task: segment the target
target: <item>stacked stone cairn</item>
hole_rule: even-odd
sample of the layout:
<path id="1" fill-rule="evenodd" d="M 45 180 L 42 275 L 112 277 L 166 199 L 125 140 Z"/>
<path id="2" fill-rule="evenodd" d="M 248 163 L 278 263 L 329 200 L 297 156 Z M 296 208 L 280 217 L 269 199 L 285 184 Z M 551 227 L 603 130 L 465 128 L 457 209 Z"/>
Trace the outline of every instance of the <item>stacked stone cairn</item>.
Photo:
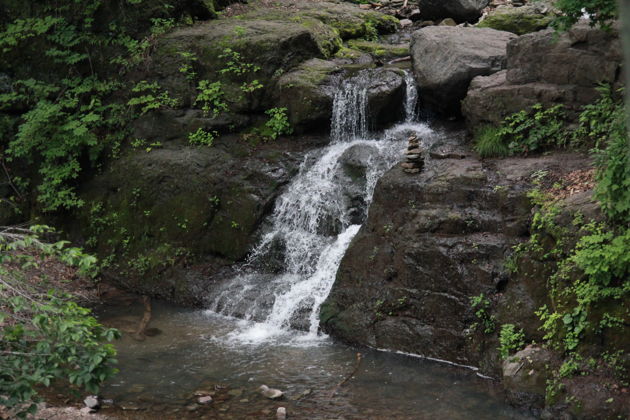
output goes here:
<path id="1" fill-rule="evenodd" d="M 424 162 L 422 149 L 420 148 L 419 141 L 415 134 L 412 134 L 408 140 L 408 145 L 407 149 L 405 153 L 405 162 L 401 163 L 401 167 L 405 173 L 414 174 L 420 173 L 423 168 Z"/>

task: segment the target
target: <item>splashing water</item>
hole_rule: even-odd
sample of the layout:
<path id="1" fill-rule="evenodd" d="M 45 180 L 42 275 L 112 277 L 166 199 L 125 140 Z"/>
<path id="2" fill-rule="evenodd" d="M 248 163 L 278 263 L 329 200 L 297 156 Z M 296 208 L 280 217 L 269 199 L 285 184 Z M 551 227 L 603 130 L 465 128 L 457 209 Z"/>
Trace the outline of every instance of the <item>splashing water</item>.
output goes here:
<path id="1" fill-rule="evenodd" d="M 341 259 L 364 219 L 377 181 L 400 157 L 405 145 L 406 135 L 411 131 L 418 133 L 420 138 L 431 139 L 433 132 L 424 124 L 414 123 L 417 94 L 412 80 L 407 76 L 406 123 L 395 127 L 376 138 L 370 138 L 367 131 L 367 94 L 369 87 L 369 72 L 363 72 L 357 76 L 343 81 L 334 99 L 331 143 L 323 149 L 307 154 L 297 175 L 277 201 L 267 229 L 238 276 L 228 282 L 211 296 L 209 311 L 244 319 L 243 328 L 228 335 L 228 340 L 257 344 L 273 338 L 284 340 L 312 341 L 322 337 L 319 333 L 319 309 L 331 290 Z M 349 171 L 361 173 L 361 177 L 349 176 Z"/>

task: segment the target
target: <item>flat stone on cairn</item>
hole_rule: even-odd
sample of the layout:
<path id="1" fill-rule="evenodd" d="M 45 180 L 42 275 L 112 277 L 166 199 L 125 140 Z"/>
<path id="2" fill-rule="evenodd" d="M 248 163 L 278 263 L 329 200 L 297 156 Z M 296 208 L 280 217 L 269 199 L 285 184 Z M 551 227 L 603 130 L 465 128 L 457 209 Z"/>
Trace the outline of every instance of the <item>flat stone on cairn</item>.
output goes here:
<path id="1" fill-rule="evenodd" d="M 405 153 L 405 162 L 401 163 L 402 168 L 405 173 L 414 174 L 421 172 L 424 164 L 423 153 L 422 149 L 420 148 L 419 141 L 414 133 L 408 138 L 408 145 L 407 149 Z"/>

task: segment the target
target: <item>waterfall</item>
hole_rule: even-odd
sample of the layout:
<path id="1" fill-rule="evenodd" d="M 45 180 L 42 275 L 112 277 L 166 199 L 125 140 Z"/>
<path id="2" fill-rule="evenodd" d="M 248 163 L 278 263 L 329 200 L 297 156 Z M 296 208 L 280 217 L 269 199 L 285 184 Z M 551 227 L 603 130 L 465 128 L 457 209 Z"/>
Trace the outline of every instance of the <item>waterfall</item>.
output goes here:
<path id="1" fill-rule="evenodd" d="M 343 255 L 365 219 L 377 180 L 400 158 L 410 126 L 427 137 L 431 132 L 427 125 L 405 123 L 398 131 L 395 127 L 376 138 L 370 138 L 367 129 L 367 93 L 369 86 L 369 71 L 342 81 L 334 98 L 330 145 L 306 155 L 298 173 L 277 201 L 259 242 L 237 276 L 210 295 L 208 307 L 210 311 L 251 321 L 244 331 L 234 332 L 234 339 L 259 342 L 275 336 L 303 330 L 310 339 L 318 337 L 320 307 L 332 288 Z M 412 84 L 407 79 L 406 117 L 408 122 L 413 119 L 417 94 Z"/>
<path id="2" fill-rule="evenodd" d="M 405 122 L 411 122 L 415 121 L 417 117 L 417 113 L 416 111 L 418 103 L 418 92 L 416 84 L 411 71 L 405 71 L 405 85 L 406 89 L 404 109 L 405 109 Z"/>
<path id="3" fill-rule="evenodd" d="M 367 138 L 367 114 L 369 79 L 367 76 L 369 72 L 361 72 L 357 76 L 344 80 L 334 96 L 331 126 L 331 140 L 334 142 L 346 141 L 350 139 Z"/>

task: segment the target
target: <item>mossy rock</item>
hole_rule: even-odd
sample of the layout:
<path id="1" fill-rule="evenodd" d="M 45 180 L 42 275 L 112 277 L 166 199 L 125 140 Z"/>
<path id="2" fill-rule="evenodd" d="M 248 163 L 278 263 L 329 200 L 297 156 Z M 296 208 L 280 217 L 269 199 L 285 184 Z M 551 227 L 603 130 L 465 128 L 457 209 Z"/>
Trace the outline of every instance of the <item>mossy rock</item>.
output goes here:
<path id="1" fill-rule="evenodd" d="M 82 188 L 81 197 L 88 203 L 67 226 L 81 230 L 69 233 L 108 264 L 107 273 L 122 285 L 138 291 L 182 301 L 182 296 L 172 296 L 168 280 L 157 275 L 170 267 L 207 258 L 214 258 L 231 264 L 244 258 L 255 240 L 255 232 L 262 219 L 270 209 L 280 187 L 287 182 L 299 164 L 299 156 L 285 152 L 277 153 L 287 147 L 273 144 L 266 145 L 254 155 L 250 154 L 251 146 L 234 138 L 218 140 L 213 147 L 193 147 L 175 143 L 164 149 L 155 149 L 148 153 L 144 150 L 130 150 Z"/>
<path id="2" fill-rule="evenodd" d="M 357 39 L 348 41 L 348 47 L 352 50 L 358 50 L 369 54 L 375 57 L 384 58 L 390 58 L 406 56 L 410 55 L 409 44 L 391 45 L 393 44 L 382 43 Z"/>
<path id="3" fill-rule="evenodd" d="M 289 121 L 295 132 L 316 131 L 327 130 L 332 106 L 332 89 L 328 83 L 332 75 L 341 71 L 340 67 L 332 62 L 319 59 L 312 59 L 303 63 L 294 70 L 281 76 L 276 83 L 276 89 L 274 93 L 275 102 L 278 106 L 287 107 Z"/>
<path id="4" fill-rule="evenodd" d="M 497 8 L 494 12 L 481 21 L 477 26 L 483 28 L 490 28 L 498 30 L 511 32 L 520 35 L 538 31 L 547 28 L 556 16 L 550 12 L 542 13 L 542 9 L 537 5 L 528 5 L 530 6 L 516 7 L 506 6 Z"/>

